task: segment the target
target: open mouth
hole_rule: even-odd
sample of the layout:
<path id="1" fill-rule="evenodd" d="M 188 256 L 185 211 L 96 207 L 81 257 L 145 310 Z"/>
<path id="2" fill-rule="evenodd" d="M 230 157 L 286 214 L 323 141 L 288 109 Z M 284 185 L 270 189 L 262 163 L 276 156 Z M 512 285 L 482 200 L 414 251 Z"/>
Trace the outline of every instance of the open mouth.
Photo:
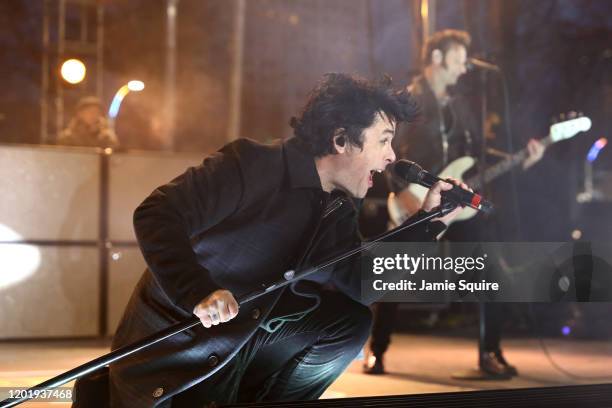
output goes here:
<path id="1" fill-rule="evenodd" d="M 368 179 L 368 183 L 369 187 L 372 187 L 373 185 L 373 178 L 375 173 L 382 173 L 383 170 L 379 169 L 372 169 L 374 170 L 370 170 L 369 178 Z"/>

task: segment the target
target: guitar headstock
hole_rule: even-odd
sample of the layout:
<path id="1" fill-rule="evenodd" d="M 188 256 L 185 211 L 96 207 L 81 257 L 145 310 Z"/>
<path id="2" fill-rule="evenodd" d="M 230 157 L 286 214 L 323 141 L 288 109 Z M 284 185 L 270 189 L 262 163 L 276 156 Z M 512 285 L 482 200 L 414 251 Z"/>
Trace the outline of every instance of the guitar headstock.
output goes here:
<path id="1" fill-rule="evenodd" d="M 567 114 L 568 120 L 565 115 L 561 116 L 562 121 L 554 124 L 550 127 L 549 135 L 553 143 L 570 138 L 583 131 L 588 131 L 591 127 L 592 122 L 587 116 L 578 116 L 574 113 Z"/>

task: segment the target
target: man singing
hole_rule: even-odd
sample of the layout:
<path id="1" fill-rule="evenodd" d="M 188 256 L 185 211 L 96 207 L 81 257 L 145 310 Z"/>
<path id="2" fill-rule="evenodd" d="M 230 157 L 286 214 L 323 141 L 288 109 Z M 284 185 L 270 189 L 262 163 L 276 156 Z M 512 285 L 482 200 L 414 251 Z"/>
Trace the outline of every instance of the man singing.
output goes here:
<path id="1" fill-rule="evenodd" d="M 396 158 L 391 145 L 397 122 L 413 120 L 415 108 L 408 94 L 395 94 L 387 84 L 376 84 L 344 74 L 328 74 L 312 92 L 301 114 L 290 121 L 296 136 L 277 145 L 262 145 L 245 139 L 234 141 L 172 181 L 156 189 L 135 211 L 134 224 L 137 238 L 148 267 L 134 291 L 115 336 L 112 349 L 122 347 L 196 314 L 202 324 L 110 366 L 110 394 L 112 407 L 199 407 L 212 403 L 313 399 L 318 398 L 358 354 L 370 332 L 371 314 L 360 292 L 359 257 L 355 257 L 239 306 L 237 298 L 282 279 L 284 272 L 315 265 L 331 255 L 360 245 L 354 203 L 365 196 L 372 183 L 372 173 L 381 171 Z M 441 219 L 434 220 L 402 236 L 401 240 L 432 241 L 457 213 L 457 209 Z M 452 186 L 443 182 L 434 185 L 421 207 L 427 211 L 440 204 L 440 193 Z"/>

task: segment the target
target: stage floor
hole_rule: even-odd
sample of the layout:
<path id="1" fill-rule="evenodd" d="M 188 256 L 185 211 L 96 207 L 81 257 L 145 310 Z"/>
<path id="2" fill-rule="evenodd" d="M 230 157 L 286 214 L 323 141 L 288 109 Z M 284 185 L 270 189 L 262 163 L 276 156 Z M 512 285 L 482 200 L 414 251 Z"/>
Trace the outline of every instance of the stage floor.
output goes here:
<path id="1" fill-rule="evenodd" d="M 397 334 L 393 338 L 386 360 L 388 374 L 379 376 L 366 375 L 361 372 L 362 361 L 355 361 L 350 367 L 324 394 L 326 398 L 392 395 L 486 389 L 556 386 L 562 385 L 612 382 L 612 343 L 603 341 L 553 340 L 549 339 L 542 341 L 553 363 L 548 359 L 539 339 L 508 339 L 503 342 L 506 357 L 519 371 L 519 376 L 508 381 L 461 381 L 450 378 L 453 373 L 476 366 L 476 340 L 464 338 Z M 0 387 L 24 387 L 33 385 L 94 358 L 108 351 L 108 341 L 90 340 L 54 341 L 0 342 Z M 69 403 L 37 403 L 24 403 L 22 407 L 43 408 L 69 408 Z"/>

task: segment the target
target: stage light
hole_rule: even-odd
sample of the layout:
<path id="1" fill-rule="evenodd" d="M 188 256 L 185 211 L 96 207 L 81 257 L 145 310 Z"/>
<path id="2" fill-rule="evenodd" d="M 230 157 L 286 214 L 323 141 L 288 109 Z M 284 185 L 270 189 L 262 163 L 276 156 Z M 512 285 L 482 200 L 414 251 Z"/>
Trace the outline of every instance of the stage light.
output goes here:
<path id="1" fill-rule="evenodd" d="M 131 80 L 126 84 L 120 87 L 116 93 L 111 103 L 108 111 L 108 115 L 112 125 L 114 126 L 114 121 L 118 115 L 121 104 L 124 98 L 130 91 L 134 92 L 138 92 L 143 90 L 145 86 L 143 82 L 138 80 Z"/>
<path id="2" fill-rule="evenodd" d="M 7 226 L 0 224 L 0 255 L 2 262 L 0 273 L 0 291 L 23 281 L 35 273 L 40 265 L 40 253 L 38 249 L 31 245 L 15 243 L 23 239 L 20 235 Z"/>
<path id="3" fill-rule="evenodd" d="M 130 80 L 127 85 L 129 90 L 131 91 L 138 92 L 143 90 L 145 86 L 143 82 L 138 80 Z"/>
<path id="4" fill-rule="evenodd" d="M 420 14 L 421 12 L 421 17 L 423 20 L 427 20 L 429 16 L 429 2 L 427 1 L 422 1 L 421 3 Z"/>
<path id="5" fill-rule="evenodd" d="M 76 84 L 82 82 L 85 77 L 86 73 L 86 69 L 85 64 L 81 61 L 77 59 L 67 59 L 62 65 L 60 71 L 62 78 L 67 82 L 71 84 Z"/>
<path id="6" fill-rule="evenodd" d="M 607 143 L 607 138 L 603 137 L 594 142 L 589 151 L 587 155 L 587 161 L 592 163 L 592 162 L 596 160 L 601 150 L 605 147 Z"/>
<path id="7" fill-rule="evenodd" d="M 571 328 L 568 326 L 563 326 L 561 331 L 564 336 L 569 336 L 571 333 Z"/>

